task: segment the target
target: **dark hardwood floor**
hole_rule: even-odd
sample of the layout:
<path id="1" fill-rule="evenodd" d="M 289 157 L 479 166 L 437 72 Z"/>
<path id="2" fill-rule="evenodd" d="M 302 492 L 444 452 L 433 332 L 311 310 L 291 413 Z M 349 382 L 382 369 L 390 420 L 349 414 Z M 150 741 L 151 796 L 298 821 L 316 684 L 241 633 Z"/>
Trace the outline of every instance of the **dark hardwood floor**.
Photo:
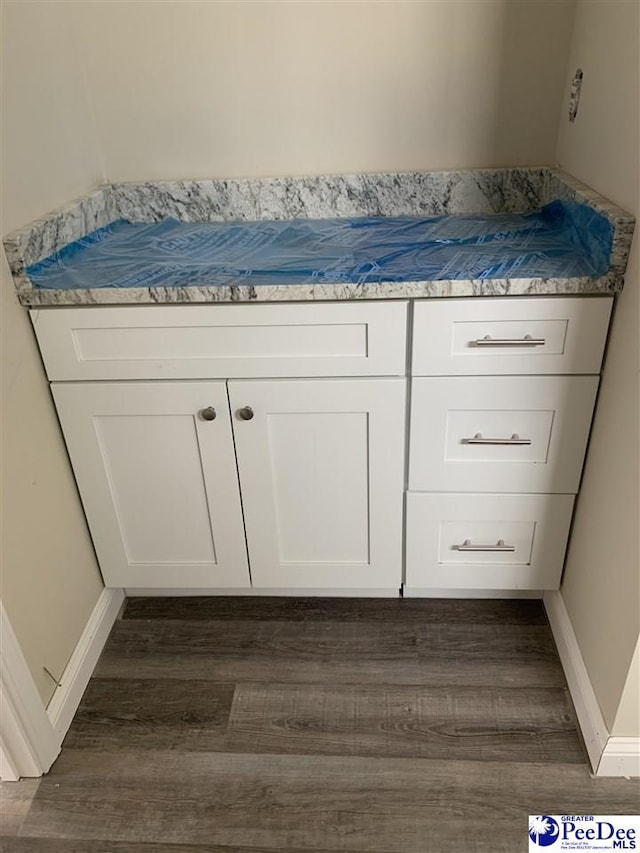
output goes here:
<path id="1" fill-rule="evenodd" d="M 515 853 L 528 850 L 528 814 L 632 814 L 640 811 L 640 783 L 636 780 L 592 778 L 553 641 L 540 601 L 511 601 L 200 598 L 130 599 L 123 619 L 116 624 L 54 767 L 42 780 L 17 833 L 0 838 L 0 849 L 9 853 L 229 853 L 366 851 L 372 853 Z"/>

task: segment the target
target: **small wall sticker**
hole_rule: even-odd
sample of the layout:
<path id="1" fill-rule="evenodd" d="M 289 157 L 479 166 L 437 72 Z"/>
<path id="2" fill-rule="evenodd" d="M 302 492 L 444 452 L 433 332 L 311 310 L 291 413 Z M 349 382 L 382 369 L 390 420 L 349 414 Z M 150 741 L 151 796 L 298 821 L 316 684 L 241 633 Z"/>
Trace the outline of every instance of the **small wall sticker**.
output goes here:
<path id="1" fill-rule="evenodd" d="M 576 71 L 572 80 L 569 104 L 569 119 L 571 122 L 575 121 L 578 112 L 583 76 L 583 71 L 579 67 Z"/>

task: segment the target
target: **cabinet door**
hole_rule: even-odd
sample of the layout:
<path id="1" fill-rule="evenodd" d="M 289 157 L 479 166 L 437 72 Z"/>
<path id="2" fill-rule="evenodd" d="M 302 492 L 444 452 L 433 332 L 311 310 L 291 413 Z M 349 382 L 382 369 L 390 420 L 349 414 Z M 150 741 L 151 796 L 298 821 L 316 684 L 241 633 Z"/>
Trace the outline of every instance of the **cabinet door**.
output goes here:
<path id="1" fill-rule="evenodd" d="M 266 588 L 335 589 L 360 588 L 398 590 L 402 579 L 402 512 L 404 469 L 404 417 L 405 379 L 313 380 L 230 381 L 229 389 L 253 586 Z"/>
<path id="2" fill-rule="evenodd" d="M 248 587 L 250 583 L 225 382 L 139 382 L 52 384 L 52 389 L 106 586 L 174 588 L 187 587 Z"/>

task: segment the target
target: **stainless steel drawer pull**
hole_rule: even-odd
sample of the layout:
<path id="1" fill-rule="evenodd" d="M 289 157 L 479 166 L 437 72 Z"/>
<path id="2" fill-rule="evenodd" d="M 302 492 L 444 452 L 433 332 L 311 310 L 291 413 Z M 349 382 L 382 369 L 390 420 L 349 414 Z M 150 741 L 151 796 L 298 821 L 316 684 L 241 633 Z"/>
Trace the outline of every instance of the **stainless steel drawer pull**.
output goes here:
<path id="1" fill-rule="evenodd" d="M 480 347 L 534 347 L 543 346 L 547 343 L 545 338 L 534 338 L 529 335 L 527 335 L 522 338 L 495 338 L 487 335 L 483 338 L 477 339 L 471 343 L 475 346 Z"/>
<path id="2" fill-rule="evenodd" d="M 462 544 L 454 545 L 452 549 L 464 552 L 515 552 L 516 548 L 512 545 L 506 545 L 501 538 L 495 545 L 484 545 L 480 544 L 474 545 L 468 539 Z"/>
<path id="3" fill-rule="evenodd" d="M 504 445 L 529 446 L 532 444 L 532 440 L 528 438 L 521 438 L 515 433 L 509 438 L 484 438 L 481 433 L 477 433 L 471 438 L 463 438 L 461 443 L 473 445 Z"/>

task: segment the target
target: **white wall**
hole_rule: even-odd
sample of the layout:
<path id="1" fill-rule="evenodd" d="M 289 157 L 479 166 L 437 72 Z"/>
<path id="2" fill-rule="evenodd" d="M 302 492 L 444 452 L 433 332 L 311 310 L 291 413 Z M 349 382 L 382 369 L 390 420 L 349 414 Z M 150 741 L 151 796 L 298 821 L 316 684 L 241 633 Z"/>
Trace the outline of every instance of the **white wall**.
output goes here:
<path id="1" fill-rule="evenodd" d="M 2 255 L 0 303 L 1 374 L 0 425 L 2 444 L 2 497 L 0 523 L 1 597 L 44 702 L 50 698 L 55 686 L 42 669 L 44 665 L 59 678 L 103 588 L 27 313 L 18 303 L 5 259 Z M 83 82 L 65 17 L 51 4 L 3 2 L 2 7 L 2 232 L 8 232 L 82 193 L 102 179 L 102 169 Z"/>
<path id="2" fill-rule="evenodd" d="M 156 178 L 335 173 L 553 163 L 574 0 L 423 0 L 419 2 L 209 2 L 134 2 L 82 2 L 68 4 L 87 77 L 109 180 Z"/>
<path id="3" fill-rule="evenodd" d="M 595 691 L 611 734 L 618 736 L 640 736 L 640 717 L 631 707 L 631 692 L 620 705 L 627 684 L 637 684 L 637 674 L 630 670 L 640 631 L 639 480 L 639 383 L 640 241 L 636 232 L 624 288 L 614 318 L 591 442 L 561 591 Z M 578 0 L 568 72 L 568 79 L 579 65 L 585 73 L 577 122 L 570 124 L 563 113 L 558 144 L 558 162 L 572 174 L 636 215 L 640 213 L 638 198 L 639 141 L 638 136 L 639 77 L 638 56 L 639 31 L 638 4 L 633 0 Z"/>

